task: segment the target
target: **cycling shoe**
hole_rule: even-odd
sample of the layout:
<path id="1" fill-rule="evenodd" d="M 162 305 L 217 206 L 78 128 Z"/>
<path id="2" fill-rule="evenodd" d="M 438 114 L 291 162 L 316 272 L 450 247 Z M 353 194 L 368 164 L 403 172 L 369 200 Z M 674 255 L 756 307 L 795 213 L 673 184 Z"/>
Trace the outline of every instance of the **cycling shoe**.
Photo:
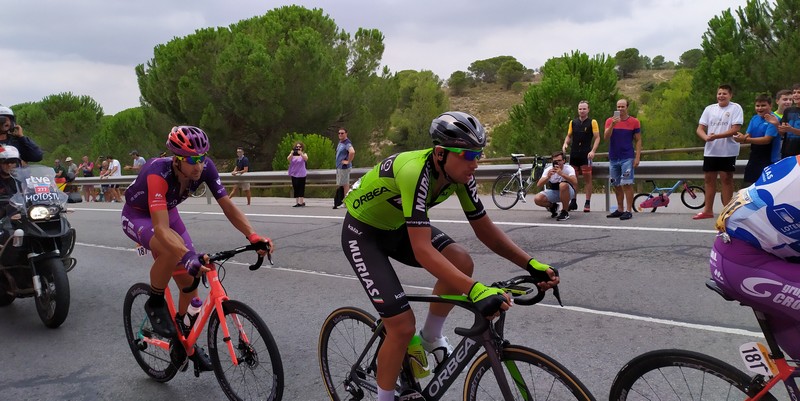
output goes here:
<path id="1" fill-rule="evenodd" d="M 150 299 L 145 303 L 144 308 L 146 313 L 152 326 L 154 332 L 166 338 L 171 338 L 176 336 L 176 331 L 175 326 L 170 316 L 168 308 L 166 304 L 156 307 L 150 306 Z"/>
<path id="2" fill-rule="evenodd" d="M 194 353 L 188 358 L 193 361 L 196 367 L 199 367 L 200 371 L 213 371 L 213 366 L 209 356 L 204 349 L 195 344 L 194 347 Z"/>

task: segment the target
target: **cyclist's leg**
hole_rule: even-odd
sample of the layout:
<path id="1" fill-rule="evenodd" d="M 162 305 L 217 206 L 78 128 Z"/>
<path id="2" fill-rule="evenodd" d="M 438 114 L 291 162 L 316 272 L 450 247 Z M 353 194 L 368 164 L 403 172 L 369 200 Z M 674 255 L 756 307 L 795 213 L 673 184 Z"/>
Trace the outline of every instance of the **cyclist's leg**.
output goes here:
<path id="1" fill-rule="evenodd" d="M 400 282 L 389 260 L 389 249 L 397 249 L 398 243 L 402 243 L 404 227 L 399 230 L 391 231 L 379 230 L 358 221 L 347 213 L 343 222 L 341 238 L 342 249 L 379 315 L 385 324 L 386 334 L 383 344 L 378 352 L 378 361 L 377 378 L 379 387 L 393 395 L 395 384 L 400 371 L 407 346 L 415 331 L 415 319 Z M 409 242 L 406 235 L 405 242 Z"/>

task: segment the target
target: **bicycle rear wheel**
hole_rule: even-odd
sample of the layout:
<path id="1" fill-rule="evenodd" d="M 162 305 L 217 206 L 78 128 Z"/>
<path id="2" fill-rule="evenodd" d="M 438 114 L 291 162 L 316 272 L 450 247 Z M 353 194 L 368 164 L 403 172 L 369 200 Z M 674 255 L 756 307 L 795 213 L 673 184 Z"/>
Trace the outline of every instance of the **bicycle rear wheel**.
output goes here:
<path id="1" fill-rule="evenodd" d="M 750 383 L 751 377 L 732 366 L 718 359 L 696 352 L 672 349 L 652 351 L 634 358 L 621 369 L 612 383 L 609 400 L 614 401 L 658 400 L 662 401 L 679 400 L 701 400 L 716 401 L 741 400 L 756 393 L 748 394 L 745 390 Z M 768 393 L 762 400 L 774 401 L 775 397 Z"/>
<path id="2" fill-rule="evenodd" d="M 522 193 L 523 188 L 520 185 L 519 179 L 516 173 L 501 173 L 495 181 L 492 187 L 492 200 L 499 209 L 507 210 L 516 205 Z"/>
<path id="3" fill-rule="evenodd" d="M 137 283 L 130 288 L 126 294 L 123 309 L 123 316 L 126 338 L 135 359 L 144 372 L 158 382 L 167 382 L 175 376 L 179 367 L 173 363 L 169 350 L 151 343 L 153 341 L 170 343 L 170 339 L 162 337 L 155 333 L 144 309 L 144 304 L 149 298 L 150 285 L 143 283 Z"/>
<path id="4" fill-rule="evenodd" d="M 651 209 L 645 209 L 640 206 L 642 202 L 646 201 L 651 198 L 653 198 L 652 194 L 646 193 L 641 193 L 636 195 L 633 199 L 633 210 L 636 212 L 645 212 L 648 210 L 652 213 L 656 211 L 657 207 L 649 208 Z"/>
<path id="5" fill-rule="evenodd" d="M 377 353 L 381 341 L 376 341 L 368 351 L 366 347 L 377 325 L 374 317 L 364 310 L 353 307 L 344 307 L 336 310 L 329 315 L 322 326 L 318 346 L 318 353 L 321 372 L 326 389 L 332 401 L 343 401 L 352 399 L 365 400 L 377 400 L 377 383 L 376 379 Z M 359 357 L 363 352 L 367 352 L 355 372 L 358 377 L 358 382 L 354 381 L 350 374 Z"/>
<path id="6" fill-rule="evenodd" d="M 223 391 L 230 400 L 266 400 L 277 401 L 281 400 L 284 387 L 284 377 L 279 350 L 266 324 L 252 308 L 238 301 L 229 300 L 222 303 L 226 323 L 235 354 L 230 356 L 228 345 L 217 312 L 213 311 L 209 321 L 208 332 L 209 353 L 217 379 Z M 234 357 L 238 364 L 233 363 Z"/>
<path id="7" fill-rule="evenodd" d="M 585 386 L 568 370 L 558 362 L 546 355 L 530 348 L 514 345 L 508 345 L 503 348 L 501 361 L 505 367 L 503 372 L 510 386 L 515 400 L 525 401 L 548 400 L 594 400 L 593 396 Z M 470 367 L 464 383 L 464 399 L 468 401 L 503 400 L 500 389 L 486 353 L 484 352 L 476 358 Z"/>
<path id="8" fill-rule="evenodd" d="M 703 187 L 691 185 L 682 191 L 681 196 L 682 203 L 688 208 L 693 209 L 702 209 L 705 205 L 705 193 Z"/>

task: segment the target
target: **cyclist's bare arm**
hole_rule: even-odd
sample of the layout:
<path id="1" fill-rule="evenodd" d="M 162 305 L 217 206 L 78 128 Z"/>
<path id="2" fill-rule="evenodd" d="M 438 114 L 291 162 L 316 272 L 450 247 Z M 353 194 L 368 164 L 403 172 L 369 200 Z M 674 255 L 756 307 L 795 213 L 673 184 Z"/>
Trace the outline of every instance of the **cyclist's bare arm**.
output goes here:
<path id="1" fill-rule="evenodd" d="M 443 281 L 458 289 L 464 294 L 469 294 L 471 288 L 475 281 L 456 268 L 447 258 L 434 248 L 431 242 L 431 229 L 428 227 L 407 227 L 410 241 L 416 260 L 427 270 L 438 279 Z"/>
<path id="2" fill-rule="evenodd" d="M 505 258 L 521 268 L 525 269 L 531 256 L 517 245 L 501 230 L 495 225 L 488 215 L 485 215 L 480 218 L 475 220 L 471 220 L 470 224 L 478 239 L 495 253 Z M 555 274 L 551 268 L 547 272 L 552 280 L 544 284 L 545 287 L 550 288 L 559 284 L 560 280 Z"/>
<path id="3" fill-rule="evenodd" d="M 235 228 L 243 234 L 244 236 L 249 238 L 251 234 L 256 233 L 246 216 L 233 202 L 229 197 L 225 196 L 216 199 L 224 214 Z M 270 246 L 270 254 L 274 252 L 274 245 L 271 240 L 267 239 Z"/>

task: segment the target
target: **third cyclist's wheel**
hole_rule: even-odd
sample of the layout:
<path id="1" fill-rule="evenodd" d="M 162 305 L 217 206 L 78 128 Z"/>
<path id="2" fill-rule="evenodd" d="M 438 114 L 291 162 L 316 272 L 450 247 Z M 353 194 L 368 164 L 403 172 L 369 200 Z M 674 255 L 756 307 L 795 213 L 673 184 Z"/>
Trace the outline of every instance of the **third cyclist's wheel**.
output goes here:
<path id="1" fill-rule="evenodd" d="M 162 337 L 155 333 L 144 309 L 144 305 L 150 296 L 150 284 L 138 283 L 131 287 L 126 294 L 123 308 L 124 330 L 131 350 L 137 362 L 145 373 L 157 381 L 162 382 L 168 381 L 176 375 L 178 368 L 172 361 L 169 349 L 157 344 L 168 344 L 170 339 Z"/>
<path id="2" fill-rule="evenodd" d="M 519 180 L 519 178 L 516 174 L 508 173 L 501 173 L 495 181 L 492 188 L 492 197 L 493 201 L 498 208 L 504 210 L 512 208 L 519 200 L 522 190 Z"/>
<path id="3" fill-rule="evenodd" d="M 636 195 L 633 199 L 633 210 L 636 212 L 645 212 L 649 210 L 651 213 L 656 211 L 657 207 L 650 208 L 644 209 L 640 207 L 641 203 L 653 197 L 651 194 L 641 193 Z"/>
<path id="4" fill-rule="evenodd" d="M 530 348 L 514 345 L 510 345 L 503 348 L 501 362 L 504 368 L 502 372 L 505 376 L 515 400 L 595 400 L 587 388 L 568 370 L 558 362 L 548 356 Z M 498 400 L 503 399 L 498 383 L 487 354 L 480 354 L 470 367 L 464 383 L 465 400 L 469 401 L 490 400 Z"/>
<path id="5" fill-rule="evenodd" d="M 252 308 L 238 301 L 229 300 L 222 303 L 226 323 L 230 337 L 226 338 L 218 315 L 215 310 L 211 316 L 208 328 L 209 353 L 217 379 L 223 391 L 230 400 L 281 400 L 284 386 L 284 377 L 279 350 L 266 324 Z M 229 351 L 229 341 L 233 348 L 233 356 Z"/>
<path id="6" fill-rule="evenodd" d="M 620 370 L 612 384 L 609 400 L 614 401 L 633 401 L 656 400 L 664 401 L 683 400 L 742 400 L 757 393 L 758 389 L 746 390 L 750 385 L 751 377 L 732 366 L 715 358 L 691 351 L 677 350 L 658 350 L 643 354 L 631 360 Z M 762 400 L 774 401 L 775 397 L 768 393 Z"/>
<path id="7" fill-rule="evenodd" d="M 688 208 L 693 209 L 702 209 L 705 205 L 705 193 L 703 188 L 699 186 L 692 185 L 687 187 L 682 191 L 681 196 L 682 203 Z"/>
<path id="8" fill-rule="evenodd" d="M 374 317 L 366 311 L 353 307 L 344 307 L 336 310 L 329 315 L 322 326 L 318 346 L 318 354 L 321 371 L 325 386 L 332 401 L 341 401 L 355 399 L 375 400 L 378 395 L 371 390 L 377 388 L 376 370 L 377 364 L 377 352 L 380 341 L 376 341 L 364 356 L 361 363 L 351 375 L 352 369 L 371 338 L 376 327 L 376 322 Z"/>

